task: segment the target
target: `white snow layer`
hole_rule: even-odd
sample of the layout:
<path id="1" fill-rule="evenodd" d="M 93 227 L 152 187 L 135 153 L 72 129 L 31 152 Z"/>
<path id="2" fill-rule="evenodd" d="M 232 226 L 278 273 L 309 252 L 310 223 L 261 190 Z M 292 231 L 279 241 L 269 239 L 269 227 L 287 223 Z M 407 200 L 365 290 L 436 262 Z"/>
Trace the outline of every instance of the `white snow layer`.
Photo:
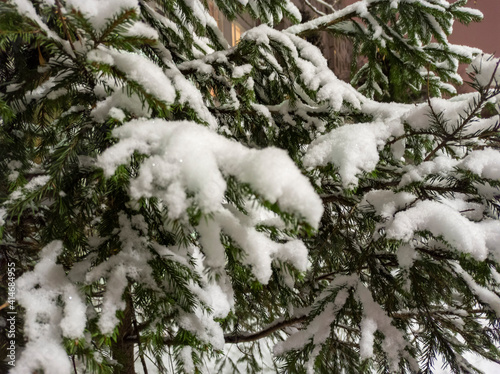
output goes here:
<path id="1" fill-rule="evenodd" d="M 496 86 L 500 84 L 500 68 L 499 66 L 500 62 L 500 58 L 494 58 L 494 56 L 489 54 L 481 54 L 475 58 L 467 69 L 467 73 L 472 74 L 479 85 L 483 87 Z"/>
<path id="2" fill-rule="evenodd" d="M 386 354 L 391 368 L 391 372 L 396 372 L 401 355 L 408 359 L 412 368 L 418 368 L 418 364 L 404 349 L 408 344 L 405 339 L 402 332 L 392 324 L 392 320 L 377 302 L 373 298 L 369 289 L 358 281 L 356 293 L 357 297 L 363 306 L 363 319 L 361 325 L 360 353 L 362 358 L 367 358 L 373 356 L 374 333 L 378 330 L 384 334 L 384 339 L 382 344 L 382 348 Z"/>
<path id="3" fill-rule="evenodd" d="M 387 237 L 409 241 L 414 238 L 415 232 L 427 230 L 436 236 L 442 236 L 448 243 L 459 251 L 470 254 L 478 260 L 484 260 L 488 254 L 488 249 L 486 245 L 485 233 L 479 225 L 470 221 L 453 208 L 439 202 L 426 200 L 418 202 L 412 207 L 396 214 L 393 221 L 387 225 Z"/>
<path id="4" fill-rule="evenodd" d="M 280 73 L 282 69 L 274 56 L 267 51 L 272 50 L 271 45 L 277 43 L 286 49 L 297 66 L 300 70 L 300 74 L 298 78 L 311 90 L 316 92 L 317 101 L 326 103 L 334 110 L 340 110 L 345 100 L 356 108 L 360 108 L 361 102 L 364 98 L 360 93 L 356 91 L 353 87 L 337 78 L 333 72 L 328 66 L 327 61 L 320 50 L 303 39 L 287 32 L 283 32 L 273 29 L 266 25 L 261 25 L 249 30 L 242 36 L 242 40 L 252 40 L 258 45 L 262 47 L 261 52 L 266 58 L 265 63 L 274 67 Z"/>
<path id="5" fill-rule="evenodd" d="M 132 8 L 138 11 L 139 1 L 137 0 L 108 0 L 104 1 L 96 0 L 87 0 L 83 1 L 79 0 L 66 0 L 66 5 L 69 9 L 73 9 L 80 12 L 89 19 L 89 20 L 96 29 L 101 29 L 115 16 L 122 10 Z"/>
<path id="6" fill-rule="evenodd" d="M 479 300 L 489 305 L 496 314 L 500 319 L 500 297 L 494 292 L 476 283 L 472 277 L 457 263 L 452 263 L 452 266 L 455 271 L 468 285 L 473 293 L 477 296 Z"/>
<path id="7" fill-rule="evenodd" d="M 331 163 L 337 166 L 339 174 L 342 179 L 342 185 L 346 188 L 356 186 L 358 182 L 357 174 L 374 170 L 379 160 L 379 149 L 391 135 L 390 127 L 380 121 L 373 123 L 364 123 L 342 126 L 333 130 L 329 133 L 319 137 L 309 145 L 307 152 L 304 158 L 304 166 L 311 168 L 319 166 L 324 166 Z"/>
<path id="8" fill-rule="evenodd" d="M 124 213 L 119 212 L 119 238 L 123 249 L 85 274 L 83 281 L 88 284 L 98 281 L 102 279 L 106 279 L 106 290 L 103 296 L 100 317 L 98 324 L 101 331 L 105 334 L 111 334 L 119 322 L 116 316 L 116 311 L 125 309 L 125 302 L 122 298 L 124 291 L 128 284 L 128 278 L 133 279 L 153 289 L 157 287 L 155 282 L 151 274 L 152 270 L 148 263 L 151 260 L 152 256 L 148 246 L 147 238 L 141 235 L 137 230 L 141 229 L 142 216 L 134 216 L 136 219 L 129 219 Z M 155 248 L 159 253 L 159 248 Z"/>
<path id="9" fill-rule="evenodd" d="M 292 241 L 276 243 L 263 233 L 255 230 L 255 222 L 228 205 L 224 199 L 227 187 L 226 178 L 232 176 L 241 183 L 248 184 L 257 195 L 272 203 L 276 203 L 284 211 L 301 216 L 314 227 L 317 227 L 323 211 L 322 203 L 307 179 L 283 150 L 269 148 L 261 150 L 249 149 L 236 142 L 225 138 L 200 125 L 186 121 L 173 122 L 141 119 L 129 122 L 113 131 L 113 135 L 119 139 L 118 143 L 107 150 L 98 158 L 98 165 L 104 169 L 106 175 L 112 175 L 119 164 L 126 164 L 135 151 L 149 156 L 141 165 L 137 177 L 130 182 L 130 193 L 133 198 L 148 197 L 159 197 L 166 205 L 170 219 L 187 219 L 187 207 L 194 204 L 206 214 L 211 214 L 211 218 L 199 224 L 200 241 L 205 255 L 204 264 L 215 269 L 224 269 L 225 252 L 220 240 L 221 231 L 232 237 L 244 252 L 243 263 L 250 265 L 257 280 L 266 285 L 272 274 L 271 264 L 273 260 L 287 261 L 303 272 L 307 263 L 307 249 L 301 241 Z M 105 325 L 112 327 L 115 322 L 113 313 L 105 313 L 113 320 Z"/>
<path id="10" fill-rule="evenodd" d="M 125 73 L 126 79 L 139 83 L 147 94 L 152 94 L 157 99 L 162 101 L 168 106 L 178 101 L 182 104 L 186 104 L 198 114 L 199 118 L 213 129 L 217 127 L 217 122 L 206 106 L 200 91 L 195 87 L 193 83 L 187 80 L 174 64 L 168 63 L 169 68 L 164 70 L 147 58 L 139 54 L 110 49 L 101 45 L 98 49 L 90 50 L 87 54 L 87 60 L 111 65 Z M 149 117 L 149 109 L 147 103 L 142 103 L 137 94 L 128 92 L 120 82 L 109 80 L 105 84 L 114 91 L 111 95 L 102 89 L 98 89 L 100 96 L 107 98 L 99 103 L 93 111 L 94 118 L 99 121 L 103 121 L 109 114 L 111 108 L 117 106 L 137 114 L 139 116 Z M 139 31 L 144 29 L 144 27 L 138 26 Z"/>
<path id="11" fill-rule="evenodd" d="M 489 148 L 490 149 L 478 150 L 474 151 L 464 158 L 459 167 L 469 170 L 484 178 L 496 180 L 500 180 L 500 152 L 497 150 Z"/>
<path id="12" fill-rule="evenodd" d="M 17 300 L 26 310 L 24 331 L 29 340 L 15 366 L 10 372 L 14 374 L 29 374 L 42 368 L 46 373 L 65 374 L 71 372 L 71 364 L 62 343 L 62 337 L 75 339 L 83 336 L 86 320 L 86 305 L 84 299 L 73 282 L 68 279 L 62 265 L 56 263 L 57 257 L 63 249 L 61 241 L 54 241 L 43 248 L 40 260 L 32 271 L 24 274 L 17 281 Z"/>
<path id="13" fill-rule="evenodd" d="M 317 227 L 323 211 L 321 199 L 317 196 L 309 182 L 283 150 L 272 147 L 260 150 L 249 149 L 236 142 L 225 138 L 200 125 L 186 121 L 169 122 L 162 120 L 151 120 L 139 119 L 127 123 L 113 131 L 113 135 L 119 139 L 118 143 L 107 150 L 98 158 L 98 164 L 109 177 L 119 165 L 128 163 L 134 151 L 150 156 L 141 165 L 138 177 L 131 181 L 130 191 L 133 198 L 156 196 L 163 199 L 168 208 L 169 216 L 174 219 L 184 216 L 186 208 L 193 202 L 205 213 L 220 211 L 227 186 L 224 178 L 234 176 L 239 182 L 248 184 L 258 194 L 271 203 L 276 203 L 285 211 L 298 214 L 307 220 L 312 226 Z M 186 191 L 194 193 L 194 197 L 188 197 Z"/>

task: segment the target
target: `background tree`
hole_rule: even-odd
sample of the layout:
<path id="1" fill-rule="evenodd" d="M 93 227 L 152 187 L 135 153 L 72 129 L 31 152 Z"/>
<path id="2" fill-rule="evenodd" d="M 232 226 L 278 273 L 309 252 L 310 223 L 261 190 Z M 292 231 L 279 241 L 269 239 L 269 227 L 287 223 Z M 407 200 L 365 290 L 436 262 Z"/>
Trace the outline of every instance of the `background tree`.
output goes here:
<path id="1" fill-rule="evenodd" d="M 348 37 L 354 44 L 353 70 L 354 74 L 351 82 L 361 92 L 369 97 L 391 102 L 409 102 L 422 96 L 422 91 L 436 97 L 444 93 L 455 94 L 456 90 L 452 84 L 462 84 L 463 80 L 457 73 L 458 63 L 469 62 L 471 53 L 480 53 L 479 49 L 450 46 L 446 38 L 452 33 L 454 20 L 459 20 L 464 23 L 480 20 L 482 16 L 479 11 L 463 7 L 468 0 L 461 0 L 452 2 L 444 1 L 360 1 L 346 6 L 340 11 L 322 1 L 307 2 L 321 17 L 308 24 L 296 26 L 293 30 L 303 35 L 324 31 L 336 37 Z M 318 10 L 313 3 L 323 4 L 327 13 Z M 358 65 L 357 56 L 362 58 L 363 63 Z"/>
<path id="2" fill-rule="evenodd" d="M 236 47 L 229 47 L 201 1 L 0 1 L 1 98 L 2 124 L 0 128 L 2 259 L 18 264 L 17 300 L 23 308 L 24 330 L 19 329 L 19 357 L 11 373 L 47 372 L 133 373 L 152 361 L 160 372 L 202 372 L 214 359 L 219 370 L 238 370 L 225 353 L 226 344 L 239 344 L 246 372 L 259 372 L 265 344 L 274 346 L 276 372 L 431 372 L 438 356 L 456 373 L 475 372 L 463 355 L 469 351 L 498 362 L 500 257 L 498 116 L 485 119 L 478 117 L 485 104 L 498 105 L 498 59 L 478 55 L 471 67 L 477 93 L 446 100 L 436 98 L 417 105 L 377 103 L 336 78 L 318 49 L 301 37 L 326 28 L 363 40 L 362 52 L 384 48 L 412 86 L 426 82 L 432 95 L 437 95 L 456 72 L 456 58 L 472 59 L 472 50 L 449 45 L 445 39 L 453 17 L 466 22 L 480 17 L 460 1 L 361 1 L 338 12 L 280 31 L 271 28 L 285 16 L 299 23 L 300 12 L 285 0 L 217 1 L 218 8 L 230 19 L 245 12 L 263 23 L 245 33 Z M 384 90 L 378 61 L 369 56 L 365 70 L 368 94 Z M 356 17 L 368 23 L 365 29 L 351 26 Z"/>

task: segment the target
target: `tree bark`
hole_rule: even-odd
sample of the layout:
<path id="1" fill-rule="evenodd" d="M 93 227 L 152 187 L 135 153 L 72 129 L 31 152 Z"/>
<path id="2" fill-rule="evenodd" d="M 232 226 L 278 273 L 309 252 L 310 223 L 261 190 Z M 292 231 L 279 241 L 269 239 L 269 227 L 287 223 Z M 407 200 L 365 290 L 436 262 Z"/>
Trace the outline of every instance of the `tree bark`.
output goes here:
<path id="1" fill-rule="evenodd" d="M 124 316 L 119 328 L 119 331 L 117 341 L 112 343 L 112 347 L 111 347 L 113 359 L 117 361 L 118 365 L 114 368 L 114 374 L 135 374 L 134 359 L 134 343 L 126 338 L 134 334 L 133 323 L 133 303 L 128 289 L 125 294 L 126 300 L 126 307 L 124 311 Z"/>

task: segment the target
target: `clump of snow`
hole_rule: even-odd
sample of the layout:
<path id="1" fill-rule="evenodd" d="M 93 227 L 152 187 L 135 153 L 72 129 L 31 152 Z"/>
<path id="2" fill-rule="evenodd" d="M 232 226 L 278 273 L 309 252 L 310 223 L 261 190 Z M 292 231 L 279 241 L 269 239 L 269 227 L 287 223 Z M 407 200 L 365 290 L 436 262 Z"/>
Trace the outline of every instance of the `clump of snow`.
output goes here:
<path id="1" fill-rule="evenodd" d="M 459 163 L 458 161 L 446 156 L 438 156 L 432 160 L 423 162 L 417 165 L 409 165 L 404 167 L 405 174 L 401 178 L 401 180 L 398 187 L 403 187 L 411 183 L 415 182 L 419 182 L 425 179 L 428 175 L 433 174 L 437 174 L 445 176 Z"/>
<path id="2" fill-rule="evenodd" d="M 484 131 L 496 131 L 499 127 L 499 116 L 494 116 L 489 118 L 476 118 L 472 121 L 467 124 L 464 128 L 464 135 L 470 135 L 477 134 Z"/>
<path id="3" fill-rule="evenodd" d="M 359 342 L 360 350 L 360 356 L 361 360 L 373 357 L 374 334 L 377 330 L 377 324 L 374 319 L 369 317 L 370 313 L 366 313 L 367 317 L 363 318 L 360 326 L 361 332 L 361 337 Z"/>
<path id="4" fill-rule="evenodd" d="M 86 56 L 88 61 L 101 63 L 109 65 L 114 65 L 114 60 L 112 56 L 105 50 L 101 48 L 99 49 L 95 49 L 88 51 L 87 55 Z"/>
<path id="5" fill-rule="evenodd" d="M 409 241 L 414 238 L 415 232 L 426 230 L 437 236 L 441 236 L 450 244 L 459 251 L 470 254 L 478 260 L 484 260 L 488 253 L 483 232 L 477 224 L 470 221 L 453 208 L 438 202 L 426 200 L 418 202 L 415 206 L 396 214 L 393 221 L 387 225 L 387 238 L 400 239 L 405 241 Z"/>
<path id="6" fill-rule="evenodd" d="M 66 6 L 70 9 L 80 12 L 86 17 L 87 17 L 94 27 L 94 28 L 99 29 L 103 28 L 106 24 L 108 22 L 121 11 L 130 8 L 135 9 L 138 14 L 139 12 L 139 0 L 106 0 L 108 1 L 90 0 L 81 1 L 79 0 L 66 0 Z"/>
<path id="7" fill-rule="evenodd" d="M 415 250 L 411 244 L 402 244 L 397 250 L 396 254 L 398 263 L 400 267 L 404 269 L 408 269 L 411 268 L 414 262 L 418 257 L 418 252 L 416 251 Z"/>
<path id="8" fill-rule="evenodd" d="M 462 214 L 465 217 L 473 221 L 480 221 L 483 217 L 485 206 L 482 204 L 467 201 L 467 196 L 463 194 L 456 193 L 453 198 L 440 197 L 439 201 L 446 205 L 451 207 Z"/>
<path id="9" fill-rule="evenodd" d="M 292 60 L 298 67 L 300 72 L 298 78 L 311 90 L 316 92 L 316 97 L 318 101 L 328 103 L 333 110 L 340 110 L 344 102 L 347 101 L 355 107 L 360 108 L 361 102 L 364 98 L 353 87 L 338 79 L 328 66 L 327 61 L 319 49 L 301 38 L 287 32 L 282 32 L 272 29 L 266 25 L 261 25 L 248 31 L 242 36 L 242 40 L 252 41 L 261 47 L 261 53 L 265 59 L 265 63 L 272 66 L 278 72 L 282 72 L 283 68 L 273 54 L 267 52 L 272 49 L 271 44 L 280 44 L 290 55 Z"/>
<path id="10" fill-rule="evenodd" d="M 190 287 L 192 293 L 199 297 L 200 301 L 209 307 L 213 318 L 225 318 L 231 310 L 234 310 L 234 293 L 230 279 L 224 271 L 219 271 L 217 274 L 217 280 L 209 279 L 205 268 L 199 264 L 196 270 L 203 280 L 202 288 L 196 284 L 191 284 Z M 202 257 L 198 250 L 196 255 Z"/>
<path id="11" fill-rule="evenodd" d="M 7 215 L 7 210 L 4 208 L 0 208 L 0 226 L 6 225 L 5 224 L 5 219 Z"/>
<path id="12" fill-rule="evenodd" d="M 489 305 L 496 314 L 500 319 L 500 297 L 494 292 L 476 283 L 472 276 L 467 273 L 457 262 L 451 264 L 453 269 L 467 284 L 471 290 L 477 297 L 481 301 Z"/>
<path id="13" fill-rule="evenodd" d="M 198 307 L 197 307 L 193 313 L 184 313 L 178 318 L 178 322 L 181 327 L 186 330 L 189 331 L 202 341 L 212 345 L 214 349 L 222 350 L 224 346 L 224 334 L 221 325 L 213 320 L 213 318 L 205 313 Z"/>
<path id="14" fill-rule="evenodd" d="M 382 308 L 374 299 L 369 289 L 360 282 L 357 284 L 356 295 L 363 306 L 363 319 L 361 326 L 360 355 L 364 358 L 372 357 L 373 353 L 374 334 L 377 329 L 384 334 L 384 339 L 382 344 L 382 348 L 387 355 L 391 371 L 396 372 L 401 355 L 408 359 L 413 360 L 410 356 L 406 354 L 404 348 L 408 345 L 401 331 L 392 324 L 392 320 Z"/>
<path id="15" fill-rule="evenodd" d="M 195 368 L 192 357 L 192 349 L 190 346 L 186 346 L 181 349 L 180 354 L 179 356 L 182 361 L 184 370 L 187 373 L 193 373 L 195 372 Z"/>
<path id="16" fill-rule="evenodd" d="M 94 120 L 98 122 L 104 122 L 109 116 L 114 117 L 117 113 L 114 109 L 126 110 L 130 113 L 138 117 L 149 117 L 151 114 L 151 110 L 147 104 L 143 105 L 138 95 L 135 93 L 128 94 L 126 88 L 120 85 L 115 85 L 113 81 L 108 81 L 107 84 L 113 91 L 110 95 L 105 92 L 101 92 L 102 86 L 97 86 L 94 90 L 98 96 L 106 98 L 104 100 L 98 101 L 94 109 L 92 110 L 91 115 Z"/>
<path id="17" fill-rule="evenodd" d="M 135 22 L 134 22 L 132 26 L 127 30 L 126 35 L 135 36 L 139 36 L 154 40 L 157 40 L 159 37 L 158 31 L 145 23 L 143 22 L 137 21 Z"/>
<path id="18" fill-rule="evenodd" d="M 28 17 L 35 21 L 41 28 L 41 29 L 45 31 L 49 37 L 61 43 L 66 47 L 68 42 L 63 40 L 43 22 L 42 18 L 38 15 L 33 5 L 30 1 L 26 0 L 17 0 L 13 2 L 18 9 L 20 14 Z M 72 52 L 69 54 L 73 55 L 72 51 L 68 48 L 66 48 L 66 52 Z"/>
<path id="19" fill-rule="evenodd" d="M 217 127 L 217 122 L 215 118 L 208 109 L 202 96 L 198 88 L 193 83 L 186 79 L 174 64 L 169 64 L 169 69 L 165 72 L 166 76 L 170 78 L 174 86 L 178 93 L 178 99 L 181 104 L 186 104 L 198 114 L 199 118 L 203 121 L 214 131 Z"/>
<path id="20" fill-rule="evenodd" d="M 487 247 L 495 260 L 500 263 L 500 221 L 491 219 L 489 220 L 485 220 L 477 223 L 481 229 L 484 235 Z"/>
<path id="21" fill-rule="evenodd" d="M 474 79 L 479 85 L 483 87 L 493 86 L 498 86 L 500 83 L 500 59 L 496 58 L 492 55 L 488 54 L 481 54 L 475 58 L 467 69 L 467 73 L 473 75 Z"/>
<path id="22" fill-rule="evenodd" d="M 125 302 L 122 298 L 122 296 L 128 283 L 126 267 L 121 264 L 115 267 L 106 281 L 106 291 L 103 299 L 100 316 L 98 324 L 100 331 L 104 334 L 112 334 L 114 328 L 118 325 L 119 321 L 116 315 L 117 310 L 124 310 L 126 306 Z"/>
<path id="23" fill-rule="evenodd" d="M 119 121 L 123 122 L 126 117 L 125 113 L 121 109 L 113 107 L 109 110 L 109 115 L 110 117 L 118 120 Z"/>
<path id="24" fill-rule="evenodd" d="M 342 184 L 345 188 L 356 186 L 358 182 L 357 174 L 364 172 L 370 172 L 374 170 L 379 160 L 379 149 L 384 146 L 385 142 L 391 135 L 390 129 L 385 123 L 379 122 L 373 123 L 364 123 L 349 125 L 345 125 L 337 128 L 325 135 L 319 137 L 310 144 L 303 159 L 305 167 L 312 168 L 319 166 L 325 166 L 330 163 L 335 165 L 338 169 L 339 174 L 342 179 Z"/>
<path id="25" fill-rule="evenodd" d="M 213 219 L 218 223 L 212 224 L 217 230 L 219 225 L 223 232 L 230 236 L 243 250 L 245 255 L 242 262 L 251 266 L 252 272 L 258 281 L 263 284 L 267 284 L 272 274 L 271 262 L 275 259 L 279 259 L 283 261 L 287 261 L 300 270 L 305 271 L 307 263 L 307 249 L 301 241 L 297 240 L 293 240 L 282 243 L 276 243 L 263 233 L 258 231 L 251 225 L 246 222 L 247 217 L 236 211 L 232 212 L 228 210 L 224 210 L 216 213 Z M 205 243 L 204 250 L 212 257 L 214 257 L 214 248 L 216 252 L 217 266 L 223 265 L 223 254 L 221 245 L 216 242 L 217 238 L 213 236 L 219 232 L 207 235 L 207 229 L 200 233 L 206 236 L 205 240 L 201 243 Z"/>
<path id="26" fill-rule="evenodd" d="M 225 250 L 220 240 L 221 230 L 220 224 L 213 220 L 202 220 L 197 227 L 197 229 L 200 235 L 199 241 L 204 251 L 205 257 L 204 262 L 206 266 L 217 269 L 218 268 L 223 268 L 225 264 Z"/>
<path id="27" fill-rule="evenodd" d="M 200 92 L 189 82 L 184 78 L 174 66 L 169 70 L 165 71 L 147 58 L 139 54 L 109 49 L 101 45 L 98 49 L 90 50 L 87 54 L 87 60 L 114 66 L 125 74 L 127 80 L 133 81 L 141 85 L 146 93 L 150 94 L 167 105 L 173 104 L 177 99 L 177 93 L 181 103 L 187 103 L 200 114 L 200 118 L 213 127 L 217 123 L 204 104 Z M 103 83 L 96 86 L 95 93 L 104 100 L 98 102 L 92 113 L 93 118 L 97 121 L 101 122 L 111 115 L 110 110 L 115 107 L 126 110 L 139 117 L 150 117 L 150 109 L 146 102 L 143 103 L 136 92 L 129 92 L 126 87 L 127 82 L 115 81 L 102 76 Z M 106 90 L 112 90 L 111 94 Z"/>
<path id="28" fill-rule="evenodd" d="M 170 79 L 165 74 L 162 69 L 149 59 L 136 53 L 108 49 L 107 51 L 114 61 L 114 66 L 126 74 L 127 78 L 137 82 L 145 88 L 147 92 L 150 92 L 158 98 L 166 103 L 174 103 L 176 96 L 176 92 Z"/>
<path id="29" fill-rule="evenodd" d="M 70 372 L 71 368 L 70 362 L 62 344 L 63 337 L 74 339 L 82 337 L 86 324 L 86 305 L 83 297 L 75 285 L 67 278 L 63 266 L 56 263 L 57 258 L 63 249 L 62 241 L 55 241 L 50 243 L 42 249 L 41 258 L 33 270 L 22 275 L 17 281 L 17 301 L 26 309 L 24 331 L 29 340 L 19 359 L 11 372 L 15 374 L 29 373 L 41 369 L 47 372 L 65 374 Z"/>
<path id="30" fill-rule="evenodd" d="M 480 150 L 475 150 L 465 157 L 459 165 L 460 168 L 467 169 L 484 178 L 496 180 L 500 180 L 500 151 L 490 148 Z"/>
<path id="31" fill-rule="evenodd" d="M 451 130 L 457 127 L 461 122 L 463 118 L 467 117 L 468 111 L 475 96 L 468 96 L 466 100 L 457 101 L 447 100 L 440 98 L 431 98 L 431 104 L 432 108 L 426 103 L 419 104 L 417 107 L 405 115 L 403 119 L 413 128 L 417 130 L 426 130 L 430 128 L 436 120 L 433 115 L 434 112 L 440 119 L 440 124 L 445 125 L 448 130 Z"/>
<path id="32" fill-rule="evenodd" d="M 140 235 L 142 217 L 136 216 L 129 218 L 122 212 L 119 212 L 119 237 L 122 247 L 121 251 L 111 257 L 106 261 L 93 268 L 85 274 L 85 282 L 88 284 L 106 279 L 106 290 L 104 294 L 98 326 L 103 334 L 111 334 L 119 321 L 116 316 L 116 311 L 125 309 L 125 302 L 122 297 L 128 284 L 128 279 L 139 281 L 144 285 L 156 290 L 157 285 L 152 276 L 152 270 L 148 263 L 152 257 L 146 237 Z"/>
<path id="33" fill-rule="evenodd" d="M 113 135 L 121 140 L 102 154 L 98 159 L 98 165 L 104 169 L 106 175 L 111 175 L 118 165 L 127 163 L 134 150 L 150 156 L 140 167 L 138 177 L 131 181 L 130 187 L 131 195 L 135 198 L 157 196 L 164 200 L 168 208 L 171 218 L 178 218 L 184 215 L 185 208 L 192 202 L 184 191 L 190 191 L 195 194 L 192 199 L 206 213 L 219 211 L 227 188 L 224 176 L 233 176 L 242 183 L 247 183 L 259 194 L 271 203 L 277 203 L 283 210 L 301 215 L 316 228 L 323 211 L 322 203 L 307 180 L 284 151 L 274 148 L 260 150 L 250 149 L 216 134 L 205 127 L 187 121 L 169 122 L 162 120 L 133 120 L 114 130 Z"/>
<path id="34" fill-rule="evenodd" d="M 304 243 L 300 240 L 293 240 L 281 245 L 280 245 L 275 257 L 283 261 L 286 261 L 292 264 L 300 271 L 306 271 L 308 262 L 308 251 Z"/>
<path id="35" fill-rule="evenodd" d="M 233 78 L 237 79 L 242 77 L 248 74 L 252 71 L 253 67 L 249 64 L 244 64 L 246 65 L 238 66 L 234 67 L 232 75 Z"/>
<path id="36" fill-rule="evenodd" d="M 291 0 L 286 0 L 285 3 L 285 8 L 287 12 L 288 12 L 295 18 L 299 21 L 303 20 L 302 19 L 302 14 L 295 4 L 290 1 Z"/>
<path id="37" fill-rule="evenodd" d="M 374 208 L 376 213 L 384 219 L 392 219 L 394 214 L 399 210 L 408 206 L 416 201 L 417 197 L 411 193 L 405 192 L 401 192 L 395 193 L 389 190 L 373 190 L 364 195 L 361 205 L 368 204 Z"/>

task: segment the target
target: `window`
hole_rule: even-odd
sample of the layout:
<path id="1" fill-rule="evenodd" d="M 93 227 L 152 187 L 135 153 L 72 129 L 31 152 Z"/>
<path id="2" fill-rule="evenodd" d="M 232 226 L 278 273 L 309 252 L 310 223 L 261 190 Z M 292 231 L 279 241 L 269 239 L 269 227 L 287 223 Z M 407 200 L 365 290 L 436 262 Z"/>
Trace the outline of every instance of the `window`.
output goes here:
<path id="1" fill-rule="evenodd" d="M 242 35 L 252 24 L 247 22 L 244 18 L 240 18 L 240 22 L 230 22 L 224 17 L 222 13 L 217 7 L 213 0 L 208 0 L 208 10 L 210 15 L 216 20 L 218 28 L 222 32 L 224 36 L 230 43 L 233 46 L 237 45 Z"/>
<path id="2" fill-rule="evenodd" d="M 242 31 L 242 27 L 238 23 L 234 22 L 232 24 L 232 45 L 235 46 L 239 41 L 241 37 Z"/>

